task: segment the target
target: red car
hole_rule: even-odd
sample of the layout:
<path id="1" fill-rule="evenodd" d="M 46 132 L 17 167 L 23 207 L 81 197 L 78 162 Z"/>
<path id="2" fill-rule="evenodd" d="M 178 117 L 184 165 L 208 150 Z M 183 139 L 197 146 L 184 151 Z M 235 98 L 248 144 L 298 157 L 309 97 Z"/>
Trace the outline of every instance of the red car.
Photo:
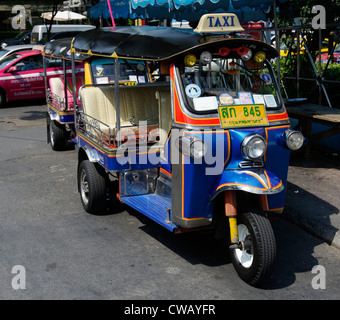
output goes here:
<path id="1" fill-rule="evenodd" d="M 339 63 L 340 65 L 340 45 L 338 45 L 334 51 L 332 59 L 333 60 L 329 62 L 331 63 Z M 328 52 L 321 54 L 321 62 L 323 63 L 327 63 L 328 59 L 329 59 Z M 316 60 L 317 62 L 319 61 L 319 57 L 318 56 Z"/>
<path id="2" fill-rule="evenodd" d="M 7 102 L 17 100 L 21 100 L 45 98 L 45 87 L 43 63 L 41 52 L 40 50 L 31 50 L 29 51 L 24 51 L 13 54 L 3 59 L 0 63 L 0 107 L 4 105 Z M 50 60 L 47 70 L 47 76 L 50 77 L 60 73 L 62 73 L 61 63 L 60 59 Z"/>

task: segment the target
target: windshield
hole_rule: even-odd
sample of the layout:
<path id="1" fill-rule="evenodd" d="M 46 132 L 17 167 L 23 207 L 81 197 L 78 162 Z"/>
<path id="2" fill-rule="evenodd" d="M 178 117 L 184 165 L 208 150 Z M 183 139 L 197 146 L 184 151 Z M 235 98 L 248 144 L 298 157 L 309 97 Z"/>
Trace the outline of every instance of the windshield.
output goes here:
<path id="1" fill-rule="evenodd" d="M 0 70 L 4 68 L 16 60 L 20 57 L 22 56 L 18 54 L 12 54 L 0 61 Z"/>
<path id="2" fill-rule="evenodd" d="M 129 85 L 134 85 L 148 82 L 148 74 L 146 65 L 144 61 L 121 59 L 123 60 L 119 60 L 119 71 L 120 75 L 119 79 L 121 83 L 123 82 Z M 109 58 L 101 58 L 91 61 L 91 69 L 93 77 L 93 82 L 96 84 L 105 84 L 114 83 L 115 78 L 114 61 L 116 60 Z"/>
<path id="3" fill-rule="evenodd" d="M 219 105 L 233 105 L 262 104 L 268 109 L 277 109 L 281 107 L 280 99 L 277 90 L 276 80 L 270 63 L 266 60 L 262 65 L 247 64 L 240 59 L 215 58 L 209 64 L 203 65 L 199 62 L 193 67 L 185 67 L 185 71 L 182 75 L 182 79 L 185 90 L 186 99 L 190 108 L 195 112 L 216 112 Z"/>
<path id="4" fill-rule="evenodd" d="M 14 39 L 19 40 L 24 37 L 24 36 L 28 34 L 27 32 L 22 32 L 20 33 L 14 37 Z"/>
<path id="5" fill-rule="evenodd" d="M 3 49 L 1 50 L 0 51 L 0 60 L 7 54 L 8 54 L 9 51 L 4 49 Z"/>

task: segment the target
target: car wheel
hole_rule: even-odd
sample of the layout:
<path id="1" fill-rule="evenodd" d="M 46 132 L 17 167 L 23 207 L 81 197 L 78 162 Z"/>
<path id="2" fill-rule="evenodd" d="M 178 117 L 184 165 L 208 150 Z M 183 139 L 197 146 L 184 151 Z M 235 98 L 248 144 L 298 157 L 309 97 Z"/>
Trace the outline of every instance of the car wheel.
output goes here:
<path id="1" fill-rule="evenodd" d="M 51 121 L 50 124 L 50 130 L 49 128 L 51 146 L 53 150 L 59 151 L 65 149 L 66 141 L 66 136 L 67 138 L 65 127 L 54 121 Z"/>
<path id="2" fill-rule="evenodd" d="M 89 213 L 98 214 L 105 209 L 107 203 L 106 198 L 107 185 L 105 176 L 101 169 L 95 163 L 85 160 L 80 163 L 78 173 L 78 186 L 80 193 L 81 201 L 84 209 Z"/>

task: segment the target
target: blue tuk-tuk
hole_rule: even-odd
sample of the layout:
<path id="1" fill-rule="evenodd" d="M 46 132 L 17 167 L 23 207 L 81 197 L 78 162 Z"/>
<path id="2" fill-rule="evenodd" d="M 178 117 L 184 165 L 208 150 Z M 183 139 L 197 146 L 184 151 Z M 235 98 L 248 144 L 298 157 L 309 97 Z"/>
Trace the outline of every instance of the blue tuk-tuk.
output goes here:
<path id="1" fill-rule="evenodd" d="M 84 209 L 90 213 L 99 213 L 106 209 L 108 192 L 112 194 L 122 202 L 150 218 L 172 232 L 177 233 L 215 228 L 226 217 L 229 224 L 230 241 L 229 245 L 232 262 L 239 276 L 247 283 L 257 286 L 271 275 L 276 254 L 275 238 L 269 219 L 283 211 L 290 151 L 300 149 L 304 139 L 300 132 L 291 130 L 289 120 L 271 62 L 279 54 L 275 48 L 264 42 L 240 36 L 243 30 L 234 14 L 203 15 L 195 30 L 145 26 L 107 28 L 83 32 L 75 37 L 71 49 L 73 55 L 84 54 L 89 58 L 84 59 L 86 84 L 79 89 L 79 104 L 74 112 L 78 154 L 78 188 Z M 117 190 L 111 190 L 115 180 L 118 184 Z"/>

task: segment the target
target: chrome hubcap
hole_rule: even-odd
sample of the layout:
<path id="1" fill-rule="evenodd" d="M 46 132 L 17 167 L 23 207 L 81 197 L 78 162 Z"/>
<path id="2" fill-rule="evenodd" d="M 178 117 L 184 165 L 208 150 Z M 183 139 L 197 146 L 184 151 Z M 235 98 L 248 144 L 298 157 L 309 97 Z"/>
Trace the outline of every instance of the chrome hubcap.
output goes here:
<path id="1" fill-rule="evenodd" d="M 235 249 L 235 253 L 238 260 L 243 267 L 247 268 L 251 267 L 253 260 L 253 252 L 251 242 L 251 237 L 250 233 L 248 229 L 244 224 L 239 224 L 238 227 L 239 241 L 242 242 L 246 242 L 248 248 L 245 250 Z"/>
<path id="2" fill-rule="evenodd" d="M 85 205 L 87 205 L 89 200 L 89 187 L 87 179 L 85 170 L 82 170 L 80 176 L 80 184 L 81 196 L 83 201 Z"/>

